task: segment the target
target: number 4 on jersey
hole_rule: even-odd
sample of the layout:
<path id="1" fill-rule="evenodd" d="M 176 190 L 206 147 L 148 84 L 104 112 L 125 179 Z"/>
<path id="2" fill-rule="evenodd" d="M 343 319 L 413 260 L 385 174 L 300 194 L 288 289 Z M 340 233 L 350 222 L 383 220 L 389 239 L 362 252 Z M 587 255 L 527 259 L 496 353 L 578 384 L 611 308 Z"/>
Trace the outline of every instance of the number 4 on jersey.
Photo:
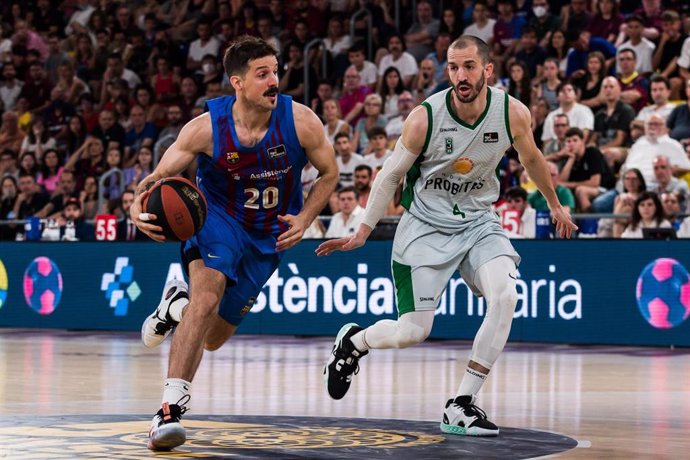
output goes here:
<path id="1" fill-rule="evenodd" d="M 457 205 L 456 203 L 453 208 L 453 215 L 460 215 L 463 220 L 465 217 L 465 213 L 460 210 Z"/>

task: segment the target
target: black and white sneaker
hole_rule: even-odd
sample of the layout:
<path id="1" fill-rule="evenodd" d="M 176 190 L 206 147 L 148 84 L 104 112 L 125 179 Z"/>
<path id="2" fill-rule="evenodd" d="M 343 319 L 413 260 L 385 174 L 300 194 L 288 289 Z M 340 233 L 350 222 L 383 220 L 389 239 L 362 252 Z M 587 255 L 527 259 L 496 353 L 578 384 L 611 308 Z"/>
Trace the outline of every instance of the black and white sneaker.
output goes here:
<path id="1" fill-rule="evenodd" d="M 172 279 L 165 284 L 161 301 L 155 311 L 149 316 L 145 320 L 142 325 L 141 334 L 143 344 L 149 348 L 156 347 L 160 345 L 178 323 L 170 315 L 170 309 L 172 305 L 179 302 L 185 304 L 189 303 L 188 284 L 182 280 Z"/>
<path id="2" fill-rule="evenodd" d="M 474 404 L 476 396 L 459 396 L 453 399 L 447 401 L 443 416 L 443 420 L 440 425 L 441 431 L 445 433 L 451 434 L 473 436 L 496 436 L 500 433 L 498 427 L 487 419 L 487 415 L 484 411 Z"/>
<path id="3" fill-rule="evenodd" d="M 349 338 L 363 329 L 354 323 L 350 323 L 343 326 L 340 330 L 335 340 L 331 355 L 324 369 L 324 383 L 331 398 L 338 400 L 344 397 L 350 386 L 353 375 L 359 373 L 359 367 L 358 363 L 359 359 L 368 354 L 368 351 L 360 352 L 355 347 Z"/>
<path id="4" fill-rule="evenodd" d="M 158 412 L 153 418 L 149 432 L 148 449 L 155 451 L 167 451 L 183 444 L 186 440 L 186 432 L 180 421 L 182 415 L 188 410 L 184 405 L 174 404 L 168 404 L 167 402 L 162 404 L 162 408 Z"/>

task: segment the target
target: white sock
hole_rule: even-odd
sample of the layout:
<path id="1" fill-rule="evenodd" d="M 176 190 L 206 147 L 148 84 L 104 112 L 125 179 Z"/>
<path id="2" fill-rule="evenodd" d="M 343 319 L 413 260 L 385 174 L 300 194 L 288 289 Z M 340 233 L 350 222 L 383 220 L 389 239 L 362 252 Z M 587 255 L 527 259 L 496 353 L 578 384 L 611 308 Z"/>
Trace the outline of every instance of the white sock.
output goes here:
<path id="1" fill-rule="evenodd" d="M 169 308 L 169 313 L 172 319 L 178 323 L 182 320 L 183 314 L 185 308 L 189 303 L 189 298 L 181 298 L 172 303 Z"/>
<path id="2" fill-rule="evenodd" d="M 467 367 L 457 392 L 457 396 L 476 395 L 479 391 L 484 383 L 488 375 L 483 374 L 476 370 L 469 367 Z"/>
<path id="3" fill-rule="evenodd" d="M 350 339 L 353 344 L 358 351 L 363 352 L 369 350 L 369 347 L 365 339 L 366 328 L 350 337 Z"/>
<path id="4" fill-rule="evenodd" d="M 177 404 L 185 399 L 188 399 L 191 385 L 192 383 L 182 379 L 168 378 L 165 383 L 162 401 L 164 403 L 166 402 L 170 404 Z"/>

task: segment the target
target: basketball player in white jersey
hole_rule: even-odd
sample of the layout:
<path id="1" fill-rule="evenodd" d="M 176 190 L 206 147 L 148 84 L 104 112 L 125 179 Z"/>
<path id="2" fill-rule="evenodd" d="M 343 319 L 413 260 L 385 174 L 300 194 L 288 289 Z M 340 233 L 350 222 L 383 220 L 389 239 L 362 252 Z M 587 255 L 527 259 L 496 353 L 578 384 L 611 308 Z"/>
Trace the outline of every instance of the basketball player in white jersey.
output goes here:
<path id="1" fill-rule="evenodd" d="M 446 403 L 441 429 L 447 433 L 477 436 L 497 436 L 499 430 L 475 404 L 476 396 L 507 341 L 517 300 L 516 268 L 520 261 L 491 206 L 499 197 L 499 184 L 495 170 L 506 150 L 514 144 L 525 168 L 547 200 L 558 234 L 567 238 L 576 228 L 567 211 L 558 201 L 545 160 L 533 141 L 528 108 L 505 92 L 486 86 L 494 68 L 489 59 L 489 48 L 482 40 L 472 36 L 461 36 L 448 49 L 448 68 L 452 88 L 431 96 L 408 116 L 393 154 L 377 176 L 371 191 L 363 222 L 354 236 L 323 242 L 316 251 L 321 257 L 337 250 L 348 251 L 362 246 L 385 211 L 402 176 L 407 175 L 402 202 L 406 209 L 397 228 L 392 254 L 392 268 L 399 314 L 398 321 L 382 320 L 364 330 L 352 322 L 341 328 L 324 371 L 327 390 L 332 398 L 339 399 L 348 391 L 352 378 L 358 372 L 358 360 L 367 354 L 369 349 L 404 348 L 423 342 L 431 331 L 436 307 L 454 271 L 459 270 L 467 285 L 487 301 L 487 312 L 474 341 L 471 357 L 456 395 Z"/>

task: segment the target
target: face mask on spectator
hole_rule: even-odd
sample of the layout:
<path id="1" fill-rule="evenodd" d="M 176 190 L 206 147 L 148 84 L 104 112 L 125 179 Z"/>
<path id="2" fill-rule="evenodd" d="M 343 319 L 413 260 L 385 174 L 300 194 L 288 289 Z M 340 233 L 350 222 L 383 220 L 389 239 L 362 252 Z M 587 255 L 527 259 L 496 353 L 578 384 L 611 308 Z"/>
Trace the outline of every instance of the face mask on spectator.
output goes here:
<path id="1" fill-rule="evenodd" d="M 543 17 L 546 13 L 546 8 L 542 6 L 538 6 L 533 8 L 533 13 L 534 11 L 535 16 L 539 17 Z"/>

